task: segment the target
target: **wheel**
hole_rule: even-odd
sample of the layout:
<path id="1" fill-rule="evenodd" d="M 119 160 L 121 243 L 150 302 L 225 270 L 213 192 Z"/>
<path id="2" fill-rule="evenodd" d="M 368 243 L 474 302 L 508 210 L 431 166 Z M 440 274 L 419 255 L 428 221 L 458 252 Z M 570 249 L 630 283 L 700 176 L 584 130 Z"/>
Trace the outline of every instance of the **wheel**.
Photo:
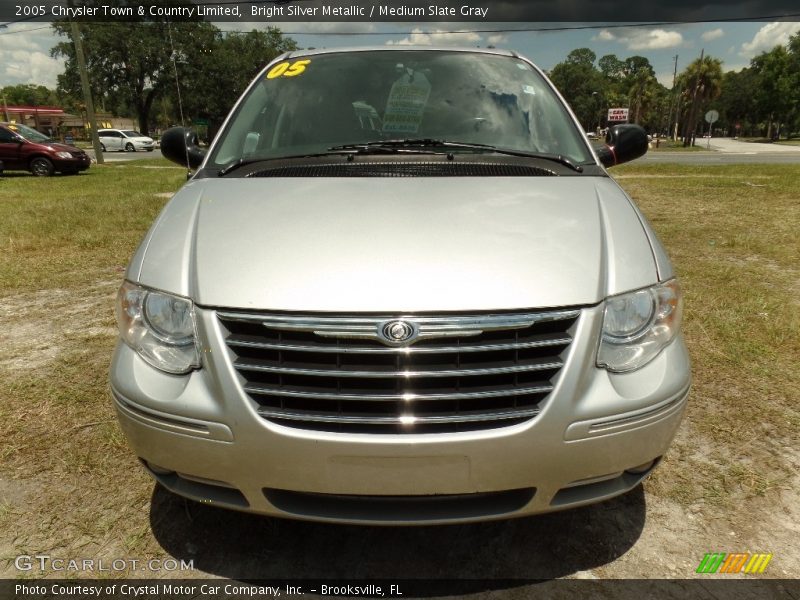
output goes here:
<path id="1" fill-rule="evenodd" d="M 103 143 L 100 143 L 100 148 L 102 152 L 106 152 L 106 149 Z"/>
<path id="2" fill-rule="evenodd" d="M 54 171 L 54 165 L 47 157 L 34 157 L 30 163 L 30 171 L 35 176 L 44 177 L 51 176 Z"/>
<path id="3" fill-rule="evenodd" d="M 128 152 L 135 152 L 135 148 L 133 144 L 129 142 L 125 146 L 125 151 Z"/>

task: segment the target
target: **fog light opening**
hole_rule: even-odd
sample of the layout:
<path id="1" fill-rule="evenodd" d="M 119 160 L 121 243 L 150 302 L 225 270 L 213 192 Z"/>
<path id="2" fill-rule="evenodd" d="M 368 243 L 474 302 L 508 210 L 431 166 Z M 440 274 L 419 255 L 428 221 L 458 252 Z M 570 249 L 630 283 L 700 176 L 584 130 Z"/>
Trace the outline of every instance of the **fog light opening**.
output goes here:
<path id="1" fill-rule="evenodd" d="M 635 475 L 640 475 L 648 472 L 654 468 L 661 459 L 661 457 L 657 457 L 657 458 L 637 466 L 628 469 L 624 472 Z"/>
<path id="2" fill-rule="evenodd" d="M 154 474 L 157 475 L 169 475 L 174 474 L 174 471 L 164 468 L 149 462 L 145 460 L 140 458 L 140 460 L 144 466 Z"/>

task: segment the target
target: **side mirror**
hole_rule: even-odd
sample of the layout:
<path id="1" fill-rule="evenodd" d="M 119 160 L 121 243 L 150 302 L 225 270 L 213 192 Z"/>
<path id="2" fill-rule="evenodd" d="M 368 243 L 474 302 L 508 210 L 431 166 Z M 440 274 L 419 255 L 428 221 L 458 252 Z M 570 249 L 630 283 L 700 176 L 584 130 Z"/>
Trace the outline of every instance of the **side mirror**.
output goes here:
<path id="1" fill-rule="evenodd" d="M 648 148 L 648 141 L 646 132 L 641 126 L 632 124 L 619 124 L 609 129 L 605 141 L 606 145 L 597 151 L 598 156 L 602 164 L 607 168 L 633 160 L 645 154 Z"/>
<path id="2" fill-rule="evenodd" d="M 173 127 L 164 132 L 161 138 L 161 152 L 164 157 L 176 163 L 189 168 L 194 169 L 198 168 L 202 163 L 205 157 L 206 151 L 199 147 L 197 134 L 190 129 L 181 127 Z"/>

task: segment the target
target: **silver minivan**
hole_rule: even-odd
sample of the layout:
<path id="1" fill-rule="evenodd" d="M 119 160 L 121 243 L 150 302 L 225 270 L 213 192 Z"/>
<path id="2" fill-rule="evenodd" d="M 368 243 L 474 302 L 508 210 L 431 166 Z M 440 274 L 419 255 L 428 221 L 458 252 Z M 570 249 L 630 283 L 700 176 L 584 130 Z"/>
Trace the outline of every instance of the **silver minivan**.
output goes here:
<path id="1" fill-rule="evenodd" d="M 539 68 L 514 52 L 484 49 L 374 48 L 292 52 L 275 59 L 252 81 L 206 152 L 189 129 L 170 129 L 162 138 L 163 155 L 194 170 L 193 176 L 163 209 L 131 260 L 116 303 L 120 337 L 111 368 L 113 402 L 126 437 L 144 468 L 166 489 L 201 502 L 280 517 L 372 524 L 446 523 L 514 517 L 580 506 L 634 489 L 662 459 L 682 419 L 690 384 L 690 365 L 681 332 L 682 296 L 669 259 L 649 224 L 605 168 L 641 156 L 647 149 L 646 133 L 636 125 L 613 126 L 602 149 L 594 149 L 567 105 Z"/>

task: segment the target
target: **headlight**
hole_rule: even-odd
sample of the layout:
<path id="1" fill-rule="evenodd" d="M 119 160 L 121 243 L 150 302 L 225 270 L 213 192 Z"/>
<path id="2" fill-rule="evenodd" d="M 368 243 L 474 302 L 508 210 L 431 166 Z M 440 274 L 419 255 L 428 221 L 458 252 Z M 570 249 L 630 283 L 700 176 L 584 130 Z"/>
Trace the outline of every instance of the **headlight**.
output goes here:
<path id="1" fill-rule="evenodd" d="M 55 153 L 56 156 L 64 159 L 71 158 L 72 156 L 70 152 L 62 151 L 60 151 Z"/>
<path id="2" fill-rule="evenodd" d="M 151 365 L 164 371 L 175 374 L 185 373 L 200 365 L 196 339 L 193 305 L 188 299 L 145 288 L 126 281 L 119 290 L 116 309 L 116 317 L 122 339 Z"/>
<path id="3" fill-rule="evenodd" d="M 682 296 L 678 281 L 674 279 L 649 288 L 611 297 L 606 300 L 602 333 L 596 365 L 615 372 L 625 372 L 640 368 L 657 356 L 663 348 L 673 340 L 679 331 L 682 318 Z"/>

